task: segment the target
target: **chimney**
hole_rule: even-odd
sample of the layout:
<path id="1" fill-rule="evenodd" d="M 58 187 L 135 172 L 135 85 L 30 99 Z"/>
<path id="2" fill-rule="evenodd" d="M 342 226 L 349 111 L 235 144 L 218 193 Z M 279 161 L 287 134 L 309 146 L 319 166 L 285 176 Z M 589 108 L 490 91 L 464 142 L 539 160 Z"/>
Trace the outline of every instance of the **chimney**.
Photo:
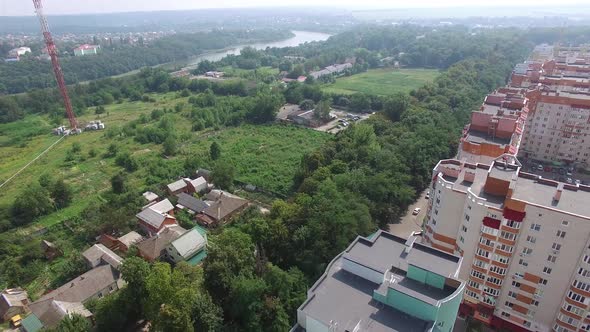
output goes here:
<path id="1" fill-rule="evenodd" d="M 560 200 L 563 189 L 563 183 L 560 183 L 557 188 L 557 189 L 553 198 L 554 202 L 559 202 Z"/>

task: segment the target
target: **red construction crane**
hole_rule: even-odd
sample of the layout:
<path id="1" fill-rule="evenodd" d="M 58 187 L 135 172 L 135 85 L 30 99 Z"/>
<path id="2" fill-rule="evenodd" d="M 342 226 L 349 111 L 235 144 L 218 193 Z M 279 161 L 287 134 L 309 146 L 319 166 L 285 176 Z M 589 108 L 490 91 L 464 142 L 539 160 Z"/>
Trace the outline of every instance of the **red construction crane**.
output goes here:
<path id="1" fill-rule="evenodd" d="M 43 8 L 41 0 L 33 0 L 36 13 L 40 22 L 41 28 L 45 41 L 48 53 L 50 57 L 58 87 L 62 96 L 67 115 L 69 120 L 71 129 L 76 132 L 78 128 L 78 124 L 72 108 L 71 102 L 67 90 L 63 74 L 58 58 L 57 49 L 54 42 L 48 27 L 47 21 L 43 13 Z"/>

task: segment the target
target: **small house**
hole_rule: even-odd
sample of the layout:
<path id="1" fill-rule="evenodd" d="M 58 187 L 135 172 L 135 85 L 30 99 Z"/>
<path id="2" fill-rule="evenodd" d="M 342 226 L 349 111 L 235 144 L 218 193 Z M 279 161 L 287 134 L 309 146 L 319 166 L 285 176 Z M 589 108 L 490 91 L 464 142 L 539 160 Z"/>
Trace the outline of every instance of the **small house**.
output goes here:
<path id="1" fill-rule="evenodd" d="M 208 227 L 215 227 L 226 222 L 234 216 L 243 210 L 248 206 L 248 201 L 239 197 L 230 194 L 222 191 L 214 190 L 206 196 L 211 201 L 210 206 L 197 215 L 196 220 L 202 225 Z"/>
<path id="2" fill-rule="evenodd" d="M 106 264 L 110 265 L 115 268 L 118 269 L 122 262 L 122 258 L 106 247 L 102 244 L 96 244 L 91 247 L 85 251 L 84 251 L 82 255 L 86 262 L 89 268 L 94 268 Z"/>
<path id="3" fill-rule="evenodd" d="M 180 179 L 180 180 L 174 182 L 167 185 L 167 190 L 170 195 L 177 195 L 182 192 L 186 192 L 188 188 L 188 186 L 184 179 Z"/>
<path id="4" fill-rule="evenodd" d="M 198 265 L 206 256 L 206 238 L 204 234 L 202 234 L 198 228 L 193 228 L 171 242 L 166 248 L 165 254 L 167 259 L 174 263 L 178 263 L 183 261 L 187 262 L 191 265 Z"/>
<path id="5" fill-rule="evenodd" d="M 44 240 L 41 243 L 41 249 L 45 255 L 46 259 L 50 261 L 59 256 L 63 255 L 63 253 L 56 245 L 51 242 Z"/>
<path id="6" fill-rule="evenodd" d="M 155 204 L 149 206 L 136 215 L 139 221 L 139 225 L 149 236 L 157 233 L 167 225 L 173 225 L 177 224 L 176 219 L 174 216 L 174 207 L 168 199 L 166 199 Z"/>
<path id="7" fill-rule="evenodd" d="M 146 202 L 147 205 L 152 204 L 158 201 L 159 201 L 159 196 L 156 194 L 150 191 L 147 191 L 142 194 Z"/>
<path id="8" fill-rule="evenodd" d="M 121 252 L 126 253 L 132 245 L 134 245 L 138 243 L 143 240 L 143 237 L 138 233 L 134 231 L 132 231 L 118 238 L 117 240 L 119 244 L 118 248 Z"/>
<path id="9" fill-rule="evenodd" d="M 201 193 L 205 192 L 208 188 L 208 184 L 204 177 L 199 177 L 196 179 L 190 179 L 188 178 L 184 179 L 187 185 L 188 186 L 187 191 L 189 194 L 194 193 Z"/>
<path id="10" fill-rule="evenodd" d="M 204 201 L 196 198 L 192 196 L 185 193 L 178 194 L 178 203 L 176 207 L 180 209 L 187 209 L 189 213 L 193 214 L 202 212 L 210 206 Z"/>
<path id="11" fill-rule="evenodd" d="M 5 322 L 9 320 L 16 315 L 21 315 L 28 312 L 28 304 L 29 306 L 28 296 L 26 291 L 20 288 L 15 288 L 11 289 L 5 289 L 0 295 L 0 318 Z"/>
<path id="12" fill-rule="evenodd" d="M 159 259 L 163 255 L 165 255 L 166 247 L 173 241 L 179 237 L 187 231 L 185 229 L 177 225 L 167 226 L 159 232 L 153 236 L 140 242 L 136 245 L 138 249 L 140 256 L 149 262 L 153 262 Z"/>

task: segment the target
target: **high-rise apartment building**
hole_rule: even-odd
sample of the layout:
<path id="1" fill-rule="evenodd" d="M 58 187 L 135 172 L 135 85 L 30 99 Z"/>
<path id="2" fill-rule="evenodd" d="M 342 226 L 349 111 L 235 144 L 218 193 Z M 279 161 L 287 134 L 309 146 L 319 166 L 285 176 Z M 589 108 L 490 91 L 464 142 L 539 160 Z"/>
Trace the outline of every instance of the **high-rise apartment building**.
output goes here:
<path id="1" fill-rule="evenodd" d="M 490 325 L 517 331 L 590 331 L 590 187 L 581 185 L 569 185 L 526 173 L 514 155 L 504 154 L 488 164 L 464 162 L 456 159 L 439 161 L 434 170 L 424 242 L 437 249 L 462 256 L 463 260 L 458 277 L 468 282 L 460 311 Z"/>

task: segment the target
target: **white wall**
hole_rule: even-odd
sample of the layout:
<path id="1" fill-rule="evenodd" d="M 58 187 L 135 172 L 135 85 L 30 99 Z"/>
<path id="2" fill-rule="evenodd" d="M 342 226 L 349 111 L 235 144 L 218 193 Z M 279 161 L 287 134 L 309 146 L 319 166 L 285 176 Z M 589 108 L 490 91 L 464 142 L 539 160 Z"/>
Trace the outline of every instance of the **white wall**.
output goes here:
<path id="1" fill-rule="evenodd" d="M 382 283 L 384 278 L 384 274 L 365 267 L 349 260 L 343 257 L 342 262 L 342 268 L 347 271 L 368 280 L 378 284 Z"/>

